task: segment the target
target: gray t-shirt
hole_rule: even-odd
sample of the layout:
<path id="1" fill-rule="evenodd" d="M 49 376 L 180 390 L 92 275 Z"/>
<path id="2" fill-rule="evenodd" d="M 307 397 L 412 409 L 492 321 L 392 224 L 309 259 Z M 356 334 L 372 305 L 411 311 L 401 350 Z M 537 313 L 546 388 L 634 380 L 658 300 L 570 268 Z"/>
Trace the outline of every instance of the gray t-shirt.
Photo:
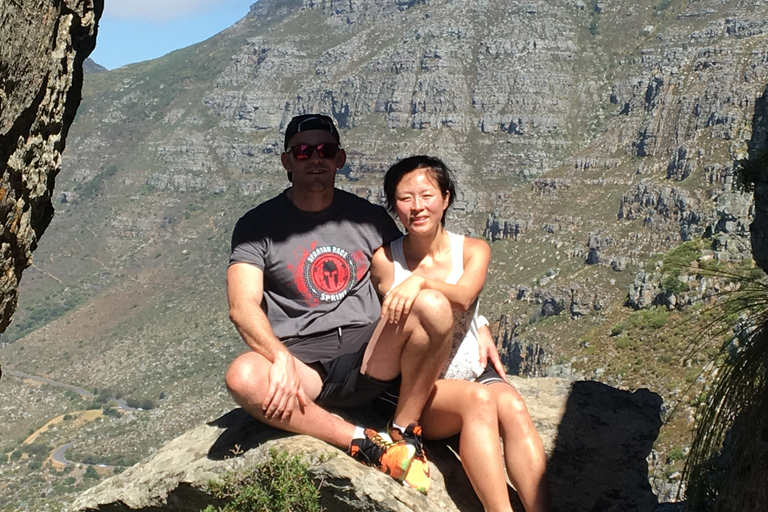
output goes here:
<path id="1" fill-rule="evenodd" d="M 264 309 L 276 336 L 288 345 L 297 338 L 312 336 L 343 327 L 367 325 L 380 317 L 380 304 L 370 278 L 370 264 L 373 252 L 379 247 L 402 235 L 385 209 L 345 191 L 335 189 L 333 204 L 322 212 L 305 212 L 295 207 L 284 192 L 249 211 L 237 223 L 233 234 L 230 264 L 243 262 L 255 265 L 264 271 Z"/>

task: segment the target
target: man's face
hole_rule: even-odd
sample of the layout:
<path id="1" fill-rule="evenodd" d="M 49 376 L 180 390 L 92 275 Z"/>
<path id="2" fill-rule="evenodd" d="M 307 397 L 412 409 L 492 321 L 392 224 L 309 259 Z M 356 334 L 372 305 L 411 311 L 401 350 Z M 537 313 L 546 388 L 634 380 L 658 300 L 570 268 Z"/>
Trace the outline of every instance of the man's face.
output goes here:
<path id="1" fill-rule="evenodd" d="M 346 159 L 345 151 L 340 149 L 333 159 L 321 157 L 315 149 L 309 158 L 302 160 L 297 160 L 289 150 L 281 154 L 281 161 L 285 169 L 292 174 L 292 187 L 307 191 L 321 191 L 334 186 L 336 171 L 344 166 Z M 336 143 L 335 137 L 329 132 L 322 130 L 309 130 L 296 134 L 289 142 L 289 148 L 301 144 L 306 144 L 314 146 L 325 143 Z"/>

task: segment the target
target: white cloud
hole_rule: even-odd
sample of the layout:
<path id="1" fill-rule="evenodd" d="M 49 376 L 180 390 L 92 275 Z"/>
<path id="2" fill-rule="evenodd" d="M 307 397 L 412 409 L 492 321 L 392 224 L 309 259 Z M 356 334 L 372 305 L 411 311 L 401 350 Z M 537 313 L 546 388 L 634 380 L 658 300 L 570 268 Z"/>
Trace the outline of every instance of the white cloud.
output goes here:
<path id="1" fill-rule="evenodd" d="M 115 19 L 157 22 L 161 22 L 190 17 L 194 16 L 211 9 L 231 7 L 237 0 L 105 0 L 104 18 L 111 18 Z"/>

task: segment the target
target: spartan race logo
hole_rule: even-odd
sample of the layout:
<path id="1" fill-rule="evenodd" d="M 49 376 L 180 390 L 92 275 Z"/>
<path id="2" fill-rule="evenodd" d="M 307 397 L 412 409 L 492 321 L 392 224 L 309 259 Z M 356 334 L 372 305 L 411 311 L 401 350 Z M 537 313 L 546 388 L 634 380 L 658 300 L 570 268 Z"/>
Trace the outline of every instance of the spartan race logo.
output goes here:
<path id="1" fill-rule="evenodd" d="M 331 246 L 323 246 L 312 251 L 307 258 L 304 270 L 304 278 L 312 295 L 322 302 L 333 302 L 341 300 L 355 283 L 356 275 L 356 265 L 350 254 L 342 248 Z"/>

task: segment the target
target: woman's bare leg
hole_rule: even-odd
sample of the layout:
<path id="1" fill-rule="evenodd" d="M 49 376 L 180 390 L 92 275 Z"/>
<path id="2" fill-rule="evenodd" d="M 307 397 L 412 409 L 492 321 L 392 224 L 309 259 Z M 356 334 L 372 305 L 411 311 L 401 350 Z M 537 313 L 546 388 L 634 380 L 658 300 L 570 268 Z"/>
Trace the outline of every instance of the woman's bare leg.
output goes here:
<path id="1" fill-rule="evenodd" d="M 504 448 L 504 456 L 508 475 L 518 494 L 527 512 L 546 512 L 548 508 L 546 477 L 546 457 L 543 446 L 523 399 L 514 387 L 506 383 L 499 382 L 488 385 L 488 389 L 494 396 L 499 422 L 499 428 Z"/>
<path id="2" fill-rule="evenodd" d="M 437 383 L 423 411 L 420 421 L 425 439 L 442 439 L 460 432 L 459 453 L 464 468 L 475 491 L 487 512 L 509 512 L 513 510 L 510 504 L 499 440 L 499 422 L 497 417 L 494 397 L 487 387 L 478 383 L 466 381 L 440 379 Z"/>

